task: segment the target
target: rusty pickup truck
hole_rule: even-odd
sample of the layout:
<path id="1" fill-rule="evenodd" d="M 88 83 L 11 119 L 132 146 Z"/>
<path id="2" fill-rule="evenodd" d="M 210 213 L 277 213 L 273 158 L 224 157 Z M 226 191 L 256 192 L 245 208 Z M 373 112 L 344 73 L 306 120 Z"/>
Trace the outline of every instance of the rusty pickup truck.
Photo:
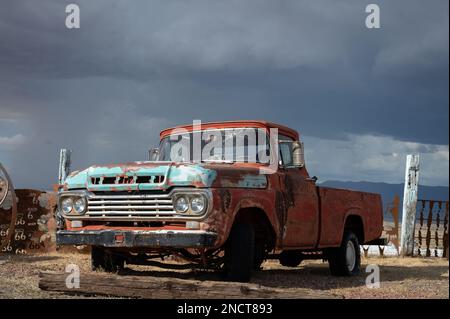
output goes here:
<path id="1" fill-rule="evenodd" d="M 296 131 L 284 126 L 264 121 L 227 121 L 175 127 L 161 131 L 159 146 L 149 152 L 150 158 L 146 161 L 109 165 L 95 165 L 83 170 L 71 172 L 59 187 L 57 211 L 58 222 L 57 241 L 59 245 L 91 245 L 92 268 L 114 273 L 128 264 L 154 264 L 154 259 L 175 258 L 186 261 L 187 266 L 221 269 L 229 280 L 248 281 L 254 271 L 259 270 L 266 259 L 278 259 L 283 266 L 296 267 L 305 259 L 318 259 L 327 260 L 332 275 L 347 276 L 358 274 L 360 267 L 360 244 L 377 244 L 382 232 L 383 219 L 381 196 L 376 194 L 317 186 L 317 178 L 310 176 L 305 164 L 303 145 Z M 263 151 L 251 149 L 261 145 L 265 147 Z M 160 262 L 161 266 L 172 264 Z"/>

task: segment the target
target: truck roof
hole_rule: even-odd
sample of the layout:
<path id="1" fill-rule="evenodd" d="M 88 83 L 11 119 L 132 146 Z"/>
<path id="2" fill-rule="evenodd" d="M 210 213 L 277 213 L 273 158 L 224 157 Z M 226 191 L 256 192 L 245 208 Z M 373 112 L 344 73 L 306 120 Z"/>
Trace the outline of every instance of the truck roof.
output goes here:
<path id="1" fill-rule="evenodd" d="M 286 126 L 267 121 L 261 120 L 235 120 L 233 121 L 222 121 L 201 123 L 202 129 L 210 129 L 215 128 L 219 129 L 228 128 L 243 128 L 247 127 L 256 128 L 264 128 L 268 129 L 273 128 L 277 128 L 280 134 L 285 135 L 294 139 L 295 140 L 299 140 L 299 135 L 297 131 Z M 178 129 L 183 129 L 189 132 L 193 130 L 193 124 L 186 125 L 181 125 L 165 129 L 160 132 L 160 139 L 170 135 L 173 130 Z"/>

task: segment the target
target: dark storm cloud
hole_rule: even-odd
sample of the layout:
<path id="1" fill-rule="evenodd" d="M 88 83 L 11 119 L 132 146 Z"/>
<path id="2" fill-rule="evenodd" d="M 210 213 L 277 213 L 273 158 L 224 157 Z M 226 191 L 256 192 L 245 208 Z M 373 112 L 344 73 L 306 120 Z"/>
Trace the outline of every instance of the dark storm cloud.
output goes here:
<path id="1" fill-rule="evenodd" d="M 377 1 L 381 8 L 381 30 L 367 30 L 364 25 L 366 3 L 359 1 L 153 1 L 38 1 L 25 0 L 3 2 L 0 15 L 0 120 L 0 160 L 7 162 L 21 183 L 48 184 L 55 176 L 58 149 L 65 145 L 74 149 L 75 162 L 80 166 L 92 163 L 145 158 L 145 148 L 157 142 L 157 131 L 164 127 L 197 119 L 210 120 L 249 118 L 268 119 L 294 127 L 304 135 L 325 140 L 350 141 L 353 135 L 388 136 L 392 139 L 420 144 L 417 148 L 448 144 L 448 2 L 443 0 L 426 3 L 419 1 Z M 65 29 L 65 6 L 72 2 L 79 4 L 81 11 L 81 30 Z M 31 157 L 39 164 L 43 176 L 37 178 L 28 163 Z"/>

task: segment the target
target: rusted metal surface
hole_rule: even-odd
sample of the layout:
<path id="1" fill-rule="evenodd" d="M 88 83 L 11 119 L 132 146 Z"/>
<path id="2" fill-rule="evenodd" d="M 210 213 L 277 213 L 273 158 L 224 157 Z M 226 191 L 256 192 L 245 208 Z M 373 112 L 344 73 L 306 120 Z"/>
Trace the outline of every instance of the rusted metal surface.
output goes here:
<path id="1" fill-rule="evenodd" d="M 67 219 L 66 229 L 79 232 L 92 231 L 94 226 L 103 231 L 119 230 L 130 227 L 135 231 L 167 231 L 174 227 L 179 227 L 185 231 L 203 231 L 214 233 L 217 238 L 210 249 L 217 249 L 223 247 L 236 220 L 256 222 L 263 224 L 267 236 L 273 234 L 274 248 L 281 249 L 319 249 L 339 246 L 343 236 L 344 227 L 349 226 L 358 231 L 363 243 L 379 238 L 382 230 L 382 215 L 381 197 L 376 194 L 328 188 L 317 187 L 314 179 L 310 177 L 306 167 L 281 168 L 273 174 L 261 174 L 261 164 L 240 162 L 232 163 L 219 163 L 134 162 L 129 163 L 95 166 L 83 170 L 70 173 L 63 183 L 62 188 L 64 192 L 76 189 L 84 189 L 96 195 L 107 194 L 120 194 L 124 196 L 166 196 L 172 190 L 178 188 L 205 190 L 211 191 L 211 209 L 203 218 L 194 222 L 190 218 L 173 220 L 155 213 L 151 221 L 133 219 L 135 211 L 130 209 L 128 219 L 116 218 L 112 223 L 107 221 L 108 216 L 103 216 L 105 220 L 98 219 L 94 222 L 87 216 L 78 218 L 84 223 L 73 228 L 71 224 L 74 217 Z M 259 127 L 269 129 L 275 126 L 283 134 L 297 140 L 299 135 L 296 131 L 273 123 L 258 121 L 241 121 L 203 124 L 202 129 L 214 128 Z M 161 138 L 166 137 L 170 130 L 165 130 L 160 133 Z M 189 131 L 194 128 L 188 126 L 182 126 Z M 102 245 L 101 237 L 96 244 Z"/>
<path id="2" fill-rule="evenodd" d="M 247 121 L 241 120 L 243 121 L 225 121 L 217 122 L 201 123 L 201 130 L 215 129 L 238 128 L 260 128 L 264 129 L 277 128 L 280 134 L 290 137 L 295 140 L 299 140 L 299 135 L 297 131 L 285 126 L 271 122 L 265 121 Z M 160 137 L 161 139 L 173 133 L 172 132 L 180 129 L 189 132 L 193 131 L 194 126 L 190 124 L 191 125 L 182 125 L 166 129 L 160 132 Z"/>
<path id="3" fill-rule="evenodd" d="M 399 220 L 400 198 L 398 194 L 396 194 L 391 202 L 387 204 L 386 210 L 386 214 L 391 215 L 392 219 L 392 223 L 384 223 L 383 228 L 382 238 L 375 241 L 380 241 L 384 243 L 374 243 L 372 242 L 362 246 L 365 258 L 369 256 L 369 251 L 380 256 L 385 256 L 385 251 L 391 255 L 399 255 L 400 233 Z M 378 252 L 371 249 L 369 245 L 378 245 Z M 393 245 L 395 249 L 395 254 L 389 247 L 386 251 L 386 246 L 390 246 Z"/>
<path id="4" fill-rule="evenodd" d="M 7 201 L 0 208 L 0 235 L 2 242 L 2 253 L 21 254 L 27 254 L 41 252 L 50 252 L 56 250 L 55 231 L 56 233 L 56 224 L 54 216 L 54 209 L 56 202 L 56 194 L 52 192 L 43 192 L 38 190 L 26 189 L 19 189 L 15 191 L 16 199 Z M 11 218 L 14 209 L 16 212 L 16 218 Z"/>
<path id="5" fill-rule="evenodd" d="M 110 230 L 87 230 L 79 231 L 73 230 L 59 231 L 57 234 L 57 243 L 63 245 L 95 245 L 100 242 L 106 247 L 159 247 L 182 248 L 190 248 L 194 247 L 199 248 L 212 247 L 216 238 L 216 233 L 196 230 L 124 230 Z"/>
<path id="6" fill-rule="evenodd" d="M 253 163 L 243 163 L 238 166 L 230 167 L 224 164 L 183 163 L 183 164 L 168 162 L 134 162 L 108 165 L 94 165 L 84 170 L 70 173 L 65 180 L 63 184 L 63 190 L 80 189 L 86 189 L 90 191 L 98 191 L 102 192 L 109 191 L 120 192 L 163 190 L 173 187 L 188 187 L 193 186 L 199 188 L 267 188 L 267 176 L 259 174 L 259 170 Z"/>
<path id="7" fill-rule="evenodd" d="M 358 223 L 362 223 L 364 238 L 364 242 L 368 242 L 380 237 L 383 229 L 383 216 L 381 196 L 378 194 L 328 188 L 319 188 L 321 201 L 321 218 L 322 222 L 321 229 L 321 236 L 320 243 L 325 247 L 335 246 L 340 244 L 342 238 L 346 220 L 351 216 L 355 216 L 354 221 L 358 220 Z"/>
<path id="8" fill-rule="evenodd" d="M 414 251 L 417 256 L 436 257 L 448 257 L 448 253 L 449 239 L 448 234 L 449 212 L 449 201 L 444 201 L 424 200 L 420 199 L 417 206 L 418 212 L 418 220 L 415 227 L 415 244 Z"/>
<path id="9" fill-rule="evenodd" d="M 222 245 L 227 238 L 235 217 L 242 209 L 253 208 L 264 212 L 270 222 L 277 237 L 278 247 L 290 247 L 313 248 L 319 245 L 328 246 L 336 245 L 340 242 L 344 225 L 347 217 L 352 214 L 361 215 L 363 220 L 368 220 L 362 225 L 367 225 L 365 231 L 367 241 L 377 238 L 381 230 L 381 204 L 379 196 L 371 194 L 342 190 L 327 189 L 322 191 L 326 212 L 331 217 L 324 220 L 326 228 L 318 244 L 319 225 L 318 196 L 317 189 L 313 183 L 308 181 L 304 169 L 292 173 L 293 175 L 298 173 L 299 177 L 290 183 L 279 183 L 280 175 L 274 174 L 267 176 L 267 187 L 263 189 L 255 186 L 238 187 L 244 170 L 242 166 L 233 171 L 228 168 L 226 174 L 228 184 L 231 179 L 235 182 L 234 186 L 212 187 L 213 197 L 213 208 L 210 214 L 200 224 L 201 229 L 212 229 L 218 233 L 217 246 Z M 216 170 L 219 181 L 214 181 L 217 186 L 221 185 L 220 178 L 224 176 L 219 165 Z M 66 180 L 68 190 L 72 187 L 70 177 Z M 306 187 L 299 187 L 302 180 Z M 164 221 L 164 216 L 158 219 Z M 152 168 L 146 167 L 146 171 Z M 167 184 L 164 188 L 170 188 Z"/>
<path id="10" fill-rule="evenodd" d="M 395 247 L 397 251 L 398 254 L 399 252 L 399 247 L 400 243 L 399 238 L 399 208 L 400 200 L 399 195 L 396 194 L 393 199 L 392 203 L 389 204 L 387 209 L 389 214 L 393 215 L 392 216 L 393 221 L 394 225 L 388 229 L 385 230 L 385 234 L 387 235 L 388 241 L 392 243 Z"/>
<path id="11" fill-rule="evenodd" d="M 17 200 L 15 190 L 12 182 L 6 170 L 0 162 L 0 173 L 1 191 L 0 206 L 0 221 L 3 219 L 4 223 L 3 225 L 0 223 L 0 253 L 7 251 L 9 251 L 10 247 L 9 244 L 13 236 L 17 218 Z M 1 211 L 4 209 L 8 209 L 8 211 Z"/>

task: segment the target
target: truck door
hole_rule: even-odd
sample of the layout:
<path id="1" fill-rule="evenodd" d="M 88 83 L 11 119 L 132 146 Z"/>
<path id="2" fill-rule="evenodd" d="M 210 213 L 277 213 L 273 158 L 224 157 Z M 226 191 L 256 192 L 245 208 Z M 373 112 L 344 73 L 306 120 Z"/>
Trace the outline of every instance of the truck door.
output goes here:
<path id="1" fill-rule="evenodd" d="M 317 189 L 315 184 L 315 180 L 309 178 L 305 168 L 292 167 L 292 141 L 289 137 L 279 136 L 280 164 L 280 168 L 279 172 L 280 182 L 285 201 L 285 205 L 287 212 L 287 218 L 284 226 L 283 241 L 282 240 L 283 247 L 296 248 L 314 248 L 317 244 L 319 228 L 319 203 Z"/>

